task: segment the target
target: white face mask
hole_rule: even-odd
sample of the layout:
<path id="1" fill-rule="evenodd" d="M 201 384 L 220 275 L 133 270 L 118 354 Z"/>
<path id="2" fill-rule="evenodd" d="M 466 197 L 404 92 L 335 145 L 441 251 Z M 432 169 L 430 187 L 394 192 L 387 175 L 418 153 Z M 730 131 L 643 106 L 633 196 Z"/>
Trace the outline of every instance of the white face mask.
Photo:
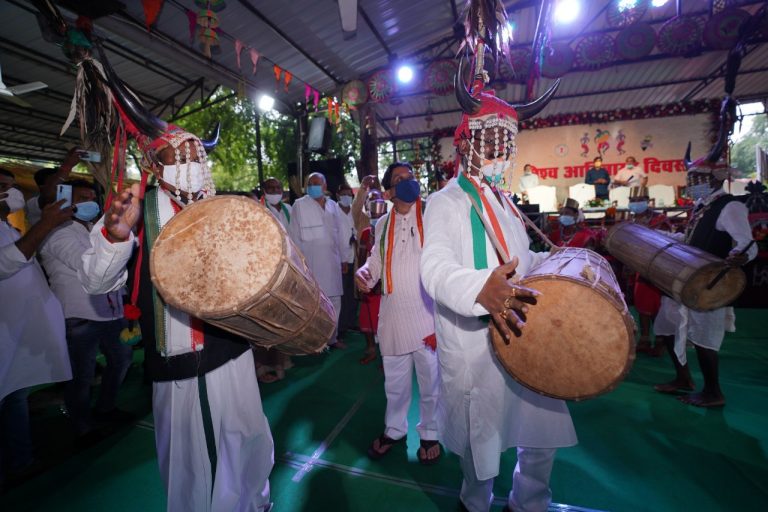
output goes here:
<path id="1" fill-rule="evenodd" d="M 345 195 L 339 197 L 338 203 L 342 206 L 346 208 L 350 207 L 353 201 L 353 197 L 351 196 Z"/>
<path id="2" fill-rule="evenodd" d="M 11 214 L 23 208 L 25 204 L 25 200 L 23 195 L 21 191 L 15 188 L 11 188 L 7 190 L 8 196 L 0 201 L 2 201 L 6 203 Z"/>
<path id="3" fill-rule="evenodd" d="M 707 183 L 702 183 L 695 185 L 691 185 L 687 187 L 687 194 L 693 201 L 697 201 L 705 198 L 709 196 L 712 192 L 712 187 Z"/>
<path id="4" fill-rule="evenodd" d="M 275 205 L 282 201 L 283 194 L 265 194 L 265 198 L 267 203 L 271 205 Z"/>
<path id="5" fill-rule="evenodd" d="M 204 187 L 205 177 L 204 177 L 202 164 L 198 162 L 183 163 L 178 165 L 178 178 L 179 182 L 177 184 L 177 168 L 176 164 L 163 166 L 162 180 L 168 184 L 181 191 L 195 193 L 201 191 Z"/>

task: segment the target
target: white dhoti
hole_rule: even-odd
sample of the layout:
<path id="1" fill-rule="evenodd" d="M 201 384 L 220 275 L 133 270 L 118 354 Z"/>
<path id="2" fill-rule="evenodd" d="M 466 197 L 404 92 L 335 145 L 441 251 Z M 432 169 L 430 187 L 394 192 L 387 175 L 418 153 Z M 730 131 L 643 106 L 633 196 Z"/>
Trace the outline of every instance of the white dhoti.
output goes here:
<path id="1" fill-rule="evenodd" d="M 167 493 L 167 510 L 183 512 L 264 512 L 270 509 L 268 478 L 273 465 L 273 443 L 267 420 L 263 412 L 251 351 L 247 351 L 240 356 L 202 377 L 170 382 L 156 382 L 153 386 L 153 407 L 156 441 L 160 469 Z"/>
<path id="2" fill-rule="evenodd" d="M 385 435 L 393 439 L 400 439 L 406 436 L 408 431 L 407 417 L 412 395 L 412 374 L 415 366 L 420 398 L 420 423 L 416 426 L 421 440 L 438 440 L 438 428 L 436 411 L 440 385 L 439 374 L 439 367 L 436 353 L 426 346 L 408 354 L 392 356 L 382 356 L 385 379 L 385 390 L 387 401 L 385 420 Z"/>

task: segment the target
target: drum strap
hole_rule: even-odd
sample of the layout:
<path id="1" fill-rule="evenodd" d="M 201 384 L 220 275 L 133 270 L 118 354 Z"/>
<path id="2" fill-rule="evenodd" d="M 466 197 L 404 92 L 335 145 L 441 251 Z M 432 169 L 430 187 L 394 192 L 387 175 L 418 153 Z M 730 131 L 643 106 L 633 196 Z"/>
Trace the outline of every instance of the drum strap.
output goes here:
<path id="1" fill-rule="evenodd" d="M 486 245 L 486 232 L 493 243 L 495 237 L 494 246 L 500 258 L 509 260 L 509 252 L 497 217 L 478 187 L 469 180 L 464 173 L 459 173 L 458 184 L 467 195 L 473 204 L 470 214 L 473 246 L 473 256 L 475 269 L 483 269 L 488 268 Z M 488 211 L 490 226 L 486 225 L 484 209 Z"/>

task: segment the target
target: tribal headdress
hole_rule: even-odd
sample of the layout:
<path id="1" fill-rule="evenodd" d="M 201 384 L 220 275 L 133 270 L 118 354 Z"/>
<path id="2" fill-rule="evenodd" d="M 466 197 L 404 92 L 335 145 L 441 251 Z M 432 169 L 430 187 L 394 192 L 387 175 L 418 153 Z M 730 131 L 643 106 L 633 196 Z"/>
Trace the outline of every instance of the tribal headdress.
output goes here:
<path id="1" fill-rule="evenodd" d="M 730 96 L 726 96 L 723 100 L 720 113 L 720 123 L 717 140 L 712 147 L 707 155 L 691 162 L 691 142 L 688 143 L 687 149 L 683 160 L 689 176 L 693 174 L 711 175 L 715 180 L 722 181 L 727 179 L 732 175 L 735 170 L 727 165 L 727 163 L 721 159 L 726 146 L 735 115 L 735 111 L 736 103 Z"/>
<path id="2" fill-rule="evenodd" d="M 487 51 L 495 64 L 505 58 L 506 42 L 503 37 L 507 19 L 503 4 L 500 0 L 473 0 L 467 5 L 465 22 L 466 34 L 462 47 L 472 51 L 471 89 L 467 88 L 464 78 L 465 58 L 461 59 L 454 82 L 456 98 L 463 111 L 461 122 L 455 130 L 454 145 L 458 146 L 461 140 L 480 140 L 480 154 L 485 155 L 486 134 L 487 130 L 494 130 L 493 142 L 496 157 L 504 157 L 509 161 L 513 161 L 517 152 L 515 140 L 518 132 L 518 123 L 539 113 L 552 98 L 559 85 L 559 79 L 539 99 L 527 104 L 510 104 L 495 95 L 494 90 L 485 90 L 489 77 L 484 65 Z"/>

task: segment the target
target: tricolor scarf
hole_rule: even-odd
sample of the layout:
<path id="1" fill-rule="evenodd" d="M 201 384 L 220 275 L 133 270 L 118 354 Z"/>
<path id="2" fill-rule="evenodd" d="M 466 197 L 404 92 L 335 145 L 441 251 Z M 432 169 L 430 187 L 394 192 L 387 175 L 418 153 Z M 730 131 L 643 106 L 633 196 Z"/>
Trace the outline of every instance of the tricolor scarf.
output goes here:
<path id="1" fill-rule="evenodd" d="M 282 201 L 279 203 L 281 210 L 285 216 L 288 223 L 290 224 L 291 221 L 290 214 L 287 208 L 283 202 Z M 271 205 L 267 205 L 266 200 L 265 202 L 265 198 L 262 194 L 262 196 L 260 199 L 261 204 L 265 205 L 268 208 L 273 208 L 273 206 Z"/>
<path id="2" fill-rule="evenodd" d="M 152 285 L 152 295 L 154 307 L 154 317 L 156 344 L 157 351 L 163 356 L 176 355 L 169 352 L 188 345 L 192 351 L 198 351 L 204 349 L 204 338 L 202 326 L 202 321 L 166 304 L 158 294 L 156 288 Z M 178 212 L 176 204 L 169 200 L 162 205 L 160 203 L 158 188 L 154 188 L 146 193 L 144 222 L 147 246 L 147 253 L 151 254 L 152 248 L 163 226 Z"/>
<path id="3" fill-rule="evenodd" d="M 395 235 L 396 213 L 394 207 L 388 214 L 384 221 L 379 242 L 380 253 L 382 264 L 382 274 L 381 278 L 382 286 L 382 292 L 386 295 L 393 293 L 392 262 L 395 240 Z M 423 248 L 424 241 L 422 213 L 422 200 L 418 198 L 413 207 L 416 207 L 416 217 L 420 240 L 420 244 Z"/>

